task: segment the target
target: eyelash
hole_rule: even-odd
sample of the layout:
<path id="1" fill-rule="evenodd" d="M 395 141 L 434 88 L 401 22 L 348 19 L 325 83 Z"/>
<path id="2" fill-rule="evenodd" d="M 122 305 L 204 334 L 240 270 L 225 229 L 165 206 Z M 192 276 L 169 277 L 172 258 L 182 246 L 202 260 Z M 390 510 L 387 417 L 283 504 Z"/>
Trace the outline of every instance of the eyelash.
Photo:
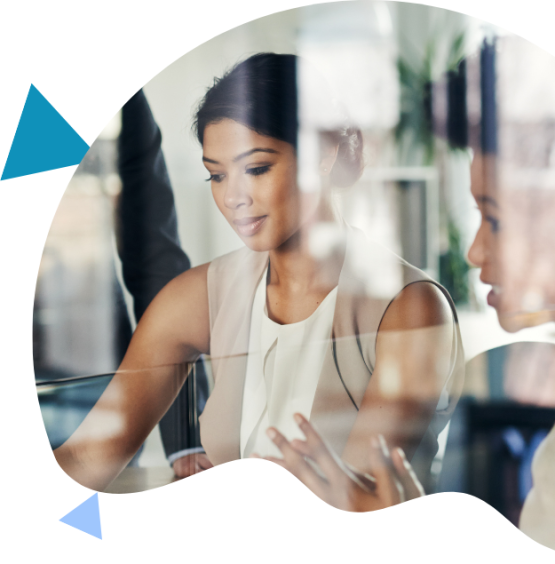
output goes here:
<path id="1" fill-rule="evenodd" d="M 262 165 L 264 166 L 254 167 L 245 171 L 245 172 L 253 176 L 258 176 L 266 173 L 270 169 L 270 165 Z"/>
<path id="2" fill-rule="evenodd" d="M 246 169 L 245 173 L 254 176 L 259 176 L 264 174 L 269 171 L 271 165 L 265 165 L 263 166 L 255 167 L 248 169 Z M 220 174 L 212 174 L 206 181 L 208 182 L 213 181 L 217 183 L 222 182 L 224 175 Z"/>
<path id="3" fill-rule="evenodd" d="M 207 180 L 206 178 L 206 182 L 210 182 L 213 181 L 217 183 L 220 183 L 223 179 L 223 175 L 210 175 L 210 176 Z"/>
<path id="4" fill-rule="evenodd" d="M 486 221 L 490 223 L 493 234 L 499 232 L 500 228 L 500 222 L 496 218 L 489 216 L 485 216 Z"/>

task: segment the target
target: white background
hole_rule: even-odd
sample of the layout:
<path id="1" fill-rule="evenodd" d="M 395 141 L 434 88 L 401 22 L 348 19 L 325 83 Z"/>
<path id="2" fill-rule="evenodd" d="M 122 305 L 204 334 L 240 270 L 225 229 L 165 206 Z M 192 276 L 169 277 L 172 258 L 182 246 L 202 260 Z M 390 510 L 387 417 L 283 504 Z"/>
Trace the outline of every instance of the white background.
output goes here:
<path id="1" fill-rule="evenodd" d="M 7 562 L 127 562 L 216 560 L 256 562 L 274 561 L 371 562 L 431 561 L 460 562 L 555 562 L 555 553 L 532 542 L 486 504 L 458 493 L 432 496 L 373 514 L 347 514 L 327 506 L 279 467 L 257 460 L 238 461 L 158 490 L 128 495 L 100 495 L 103 541 L 60 523 L 59 519 L 94 493 L 70 480 L 56 465 L 44 431 L 34 385 L 32 358 L 32 315 L 35 283 L 42 249 L 55 209 L 76 167 L 69 168 L 2 182 L 0 186 L 0 344 L 2 388 L 0 395 L 0 558 Z M 139 1 L 96 0 L 92 1 L 4 1 L 0 10 L 0 170 L 3 168 L 31 82 L 35 85 L 89 144 L 130 95 L 177 58 L 219 33 L 263 15 L 308 4 L 307 0 L 223 1 L 186 2 L 175 0 Z M 454 9 L 494 23 L 524 37 L 555 54 L 554 5 L 552 0 L 443 0 L 427 4 Z"/>

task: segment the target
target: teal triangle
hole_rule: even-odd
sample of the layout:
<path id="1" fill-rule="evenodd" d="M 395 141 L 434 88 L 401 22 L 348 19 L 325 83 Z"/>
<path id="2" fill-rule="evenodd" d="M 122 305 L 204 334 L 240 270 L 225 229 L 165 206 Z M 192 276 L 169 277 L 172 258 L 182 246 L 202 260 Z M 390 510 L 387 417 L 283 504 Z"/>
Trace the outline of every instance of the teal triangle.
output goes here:
<path id="1" fill-rule="evenodd" d="M 60 521 L 82 531 L 98 538 L 102 540 L 101 526 L 99 509 L 98 494 L 96 493 L 69 513 L 60 519 Z"/>
<path id="2" fill-rule="evenodd" d="M 35 87 L 31 85 L 6 163 L 0 180 L 5 180 L 79 164 L 89 148 L 87 144 L 58 112 Z"/>

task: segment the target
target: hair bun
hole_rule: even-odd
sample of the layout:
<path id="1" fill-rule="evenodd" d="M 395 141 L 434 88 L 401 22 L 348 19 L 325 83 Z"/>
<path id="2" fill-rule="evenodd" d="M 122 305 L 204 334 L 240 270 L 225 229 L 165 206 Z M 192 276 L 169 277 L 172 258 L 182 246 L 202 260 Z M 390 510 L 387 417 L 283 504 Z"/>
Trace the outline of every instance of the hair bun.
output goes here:
<path id="1" fill-rule="evenodd" d="M 344 188 L 352 186 L 361 176 L 364 168 L 363 143 L 363 136 L 359 128 L 349 127 L 339 132 L 334 132 L 335 141 L 338 145 L 338 152 L 336 160 L 330 174 L 331 181 L 335 186 Z"/>
<path id="2" fill-rule="evenodd" d="M 306 122 L 327 141 L 338 147 L 337 157 L 330 173 L 330 180 L 336 187 L 350 187 L 360 178 L 363 168 L 363 140 L 361 131 L 357 128 L 350 126 L 346 112 L 339 102 L 331 98 L 328 86 L 322 76 L 295 55 L 291 54 L 259 53 L 246 59 L 227 72 L 209 88 L 200 102 L 196 112 L 193 128 L 200 143 L 203 143 L 205 127 L 225 119 L 230 119 L 242 124 L 256 132 L 289 143 L 297 150 L 298 145 L 299 121 Z M 298 64 L 302 63 L 304 103 L 299 103 Z"/>

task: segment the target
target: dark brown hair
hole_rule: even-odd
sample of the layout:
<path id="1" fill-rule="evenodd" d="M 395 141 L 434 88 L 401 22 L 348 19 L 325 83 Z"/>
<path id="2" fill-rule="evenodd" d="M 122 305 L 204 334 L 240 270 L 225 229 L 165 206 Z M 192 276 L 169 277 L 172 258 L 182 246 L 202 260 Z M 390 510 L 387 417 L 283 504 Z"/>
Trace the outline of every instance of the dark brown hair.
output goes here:
<path id="1" fill-rule="evenodd" d="M 299 125 L 298 112 L 297 71 L 298 56 L 290 54 L 260 53 L 252 56 L 238 64 L 220 78 L 216 78 L 199 104 L 192 129 L 202 145 L 206 126 L 227 119 L 231 119 L 240 123 L 260 134 L 271 137 L 290 143 L 296 150 Z M 363 171 L 363 140 L 361 131 L 357 128 L 346 125 L 331 131 L 322 132 L 324 140 L 338 146 L 338 155 L 330 175 L 333 184 L 340 187 L 347 187 L 357 181 Z"/>

